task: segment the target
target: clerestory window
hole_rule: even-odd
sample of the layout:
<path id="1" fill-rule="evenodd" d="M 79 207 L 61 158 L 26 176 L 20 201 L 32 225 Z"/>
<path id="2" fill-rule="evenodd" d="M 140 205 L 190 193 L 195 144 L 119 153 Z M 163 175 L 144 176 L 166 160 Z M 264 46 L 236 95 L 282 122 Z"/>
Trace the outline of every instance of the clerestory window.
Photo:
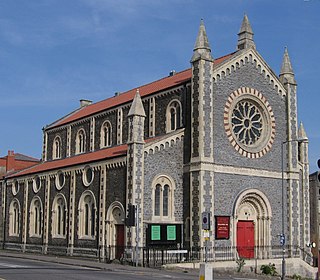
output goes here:
<path id="1" fill-rule="evenodd" d="M 107 122 L 104 122 L 101 128 L 101 135 L 100 146 L 101 148 L 110 147 L 112 144 L 112 127 L 110 122 L 109 121 L 105 121 Z"/>
<path id="2" fill-rule="evenodd" d="M 84 153 L 85 152 L 85 148 L 86 140 L 85 132 L 82 128 L 81 130 L 79 130 L 76 136 L 76 154 Z"/>
<path id="3" fill-rule="evenodd" d="M 175 100 L 171 101 L 167 108 L 166 117 L 166 131 L 169 132 L 174 131 L 181 127 L 182 122 L 181 105 L 179 101 L 178 100 Z"/>

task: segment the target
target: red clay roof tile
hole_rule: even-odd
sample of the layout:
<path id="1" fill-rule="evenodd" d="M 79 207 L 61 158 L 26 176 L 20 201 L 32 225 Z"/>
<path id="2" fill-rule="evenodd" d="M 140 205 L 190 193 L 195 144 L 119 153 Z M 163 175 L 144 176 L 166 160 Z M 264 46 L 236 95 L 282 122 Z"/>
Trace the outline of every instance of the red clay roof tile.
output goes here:
<path id="1" fill-rule="evenodd" d="M 115 157 L 120 156 L 126 155 L 127 149 L 127 144 L 113 147 L 106 149 L 102 149 L 98 151 L 77 155 L 72 157 L 59 160 L 49 161 L 39 164 L 23 170 L 14 174 L 7 176 L 7 178 L 10 178 L 37 173 L 41 173 L 42 172 L 66 167 L 79 164 L 92 162 Z"/>
<path id="2" fill-rule="evenodd" d="M 75 111 L 76 112 L 72 113 L 50 125 L 48 128 L 51 128 L 63 125 L 94 114 L 107 109 L 132 101 L 138 88 L 141 97 L 145 96 L 180 85 L 186 82 L 191 79 L 191 70 L 190 68 L 183 71 L 177 73 L 172 76 L 166 77 L 148 84 L 130 90 L 121 94 L 87 106 Z M 232 53 L 225 56 L 219 58 L 215 60 L 214 64 L 220 64 L 234 54 Z"/>

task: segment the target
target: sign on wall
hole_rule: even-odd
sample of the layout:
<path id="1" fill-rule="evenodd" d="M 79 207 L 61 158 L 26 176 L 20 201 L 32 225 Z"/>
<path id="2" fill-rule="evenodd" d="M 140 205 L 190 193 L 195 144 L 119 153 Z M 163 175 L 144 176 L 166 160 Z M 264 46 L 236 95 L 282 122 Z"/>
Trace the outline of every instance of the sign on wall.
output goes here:
<path id="1" fill-rule="evenodd" d="M 229 239 L 230 227 L 230 217 L 228 216 L 215 216 L 215 239 Z"/>
<path id="2" fill-rule="evenodd" d="M 179 243 L 181 245 L 182 240 L 181 235 L 182 225 L 180 224 L 148 224 L 146 231 L 147 242 L 147 246 L 156 246 L 163 247 L 161 246 L 172 247 L 177 247 Z"/>

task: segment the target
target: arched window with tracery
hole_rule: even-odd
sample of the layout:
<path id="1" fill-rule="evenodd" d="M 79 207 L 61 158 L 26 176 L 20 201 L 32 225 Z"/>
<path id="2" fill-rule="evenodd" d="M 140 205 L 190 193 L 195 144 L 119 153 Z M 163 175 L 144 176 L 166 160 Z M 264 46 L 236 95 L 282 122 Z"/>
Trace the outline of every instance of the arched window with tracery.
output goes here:
<path id="1" fill-rule="evenodd" d="M 57 159 L 61 158 L 61 139 L 58 135 L 57 137 L 55 137 L 53 144 L 53 151 L 52 155 L 53 159 Z"/>
<path id="2" fill-rule="evenodd" d="M 182 123 L 181 104 L 178 100 L 174 100 L 172 101 L 171 101 L 167 108 L 166 117 L 166 131 L 169 132 L 174 131 L 181 127 Z"/>
<path id="3" fill-rule="evenodd" d="M 96 204 L 94 196 L 91 191 L 87 191 L 82 194 L 82 195 L 80 199 L 78 211 L 79 215 L 78 214 L 79 220 L 79 238 L 84 239 L 94 239 L 95 237 L 96 225 L 95 220 L 96 222 Z"/>
<path id="4" fill-rule="evenodd" d="M 174 206 L 173 195 L 174 189 L 174 185 L 173 181 L 170 177 L 166 176 L 158 176 L 153 182 L 153 212 L 154 220 L 169 220 L 173 218 Z"/>
<path id="5" fill-rule="evenodd" d="M 108 147 L 112 145 L 112 127 L 110 122 L 109 121 L 105 121 L 107 122 L 104 122 L 101 128 L 101 137 L 100 146 L 101 148 Z"/>
<path id="6" fill-rule="evenodd" d="M 20 205 L 18 200 L 16 199 L 15 199 L 10 203 L 9 212 L 9 235 L 12 236 L 19 236 L 20 228 Z"/>
<path id="7" fill-rule="evenodd" d="M 52 213 L 52 236 L 56 238 L 63 238 L 66 236 L 66 232 L 67 214 L 66 200 L 64 196 L 60 194 L 58 194 L 55 198 L 53 202 Z"/>
<path id="8" fill-rule="evenodd" d="M 39 197 L 35 197 L 31 202 L 30 207 L 30 212 L 29 214 L 30 218 L 29 231 L 31 238 L 32 236 L 37 237 L 41 237 L 42 231 L 42 203 Z"/>
<path id="9" fill-rule="evenodd" d="M 76 154 L 84 153 L 85 152 L 85 148 L 86 140 L 85 131 L 82 129 L 80 129 L 77 134 L 76 139 Z"/>

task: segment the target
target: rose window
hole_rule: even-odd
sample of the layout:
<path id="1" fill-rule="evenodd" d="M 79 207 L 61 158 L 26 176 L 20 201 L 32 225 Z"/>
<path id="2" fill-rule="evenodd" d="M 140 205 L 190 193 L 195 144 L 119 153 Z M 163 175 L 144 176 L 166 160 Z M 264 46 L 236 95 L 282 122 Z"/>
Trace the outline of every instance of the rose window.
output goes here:
<path id="1" fill-rule="evenodd" d="M 259 158 L 263 156 L 271 149 L 275 136 L 275 120 L 273 112 L 270 105 L 266 99 L 261 93 L 254 89 L 246 87 L 242 87 L 232 93 L 228 98 L 225 106 L 224 115 L 224 125 L 227 137 L 234 148 L 242 155 L 249 158 Z"/>
<path id="2" fill-rule="evenodd" d="M 256 143 L 260 139 L 262 132 L 263 124 L 262 115 L 260 111 L 257 106 L 255 106 L 252 102 L 248 101 L 242 101 L 237 103 L 233 111 L 231 120 L 232 126 L 233 131 L 239 142 L 250 146 Z"/>

